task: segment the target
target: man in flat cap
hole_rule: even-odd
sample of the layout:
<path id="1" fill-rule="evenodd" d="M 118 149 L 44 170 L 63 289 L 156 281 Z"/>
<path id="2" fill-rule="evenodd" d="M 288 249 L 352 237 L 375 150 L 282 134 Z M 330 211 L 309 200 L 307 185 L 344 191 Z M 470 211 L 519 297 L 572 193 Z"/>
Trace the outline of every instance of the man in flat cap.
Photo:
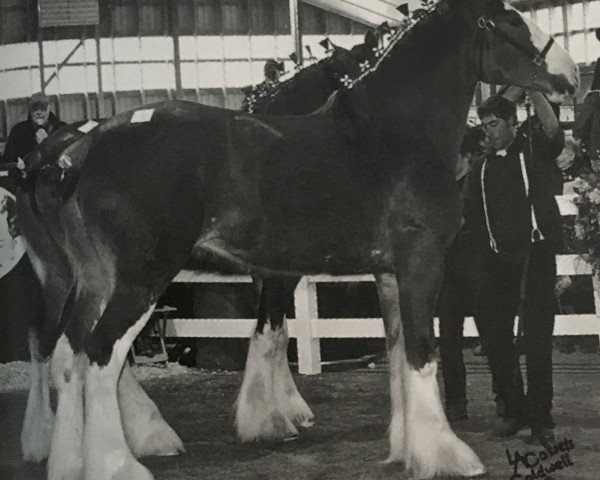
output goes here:
<path id="1" fill-rule="evenodd" d="M 47 138 L 50 133 L 57 130 L 66 125 L 65 123 L 60 121 L 56 115 L 50 111 L 49 98 L 43 93 L 39 92 L 32 95 L 29 101 L 29 110 L 27 120 L 17 123 L 10 131 L 2 160 L 2 163 L 16 163 L 19 158 L 23 158 L 39 144 Z"/>

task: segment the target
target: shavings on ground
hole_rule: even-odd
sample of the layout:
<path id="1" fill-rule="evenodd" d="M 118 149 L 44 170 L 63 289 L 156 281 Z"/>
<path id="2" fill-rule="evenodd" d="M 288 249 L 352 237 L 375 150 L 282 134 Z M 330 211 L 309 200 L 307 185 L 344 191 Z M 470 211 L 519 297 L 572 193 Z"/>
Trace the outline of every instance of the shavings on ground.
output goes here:
<path id="1" fill-rule="evenodd" d="M 0 393 L 24 390 L 29 388 L 30 367 L 28 362 L 20 361 L 6 363 L 0 364 Z M 133 366 L 134 375 L 142 382 L 185 374 L 196 374 L 210 375 L 212 372 L 201 371 L 197 369 L 183 366 L 175 362 L 169 362 L 166 368 L 162 365 L 137 365 Z"/>

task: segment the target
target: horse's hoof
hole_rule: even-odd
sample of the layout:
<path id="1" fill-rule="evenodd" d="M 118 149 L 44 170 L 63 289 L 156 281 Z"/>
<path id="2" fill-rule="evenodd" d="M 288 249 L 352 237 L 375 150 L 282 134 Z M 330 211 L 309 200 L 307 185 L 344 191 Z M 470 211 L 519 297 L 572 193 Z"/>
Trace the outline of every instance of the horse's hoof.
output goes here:
<path id="1" fill-rule="evenodd" d="M 142 445 L 135 450 L 132 449 L 134 454 L 137 458 L 149 456 L 175 456 L 186 451 L 182 442 L 175 432 L 171 430 L 162 432 L 158 431 L 153 432 L 145 441 Z"/>
<path id="2" fill-rule="evenodd" d="M 112 471 L 96 472 L 86 472 L 85 479 L 94 480 L 154 480 L 153 476 L 148 469 L 138 462 L 131 456 L 119 467 Z"/>
<path id="3" fill-rule="evenodd" d="M 308 419 L 306 420 L 305 420 L 300 423 L 299 422 L 299 426 L 305 428 L 309 428 L 315 425 L 314 419 Z"/>

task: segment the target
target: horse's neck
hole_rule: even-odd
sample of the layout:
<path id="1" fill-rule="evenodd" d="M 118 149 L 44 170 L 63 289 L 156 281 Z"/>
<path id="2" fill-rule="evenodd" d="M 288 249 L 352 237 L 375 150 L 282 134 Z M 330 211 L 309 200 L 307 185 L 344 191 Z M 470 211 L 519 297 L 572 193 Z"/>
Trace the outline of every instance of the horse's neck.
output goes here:
<path id="1" fill-rule="evenodd" d="M 281 90 L 269 101 L 258 109 L 256 109 L 256 113 L 298 115 L 310 113 L 322 106 L 333 91 L 329 85 L 322 66 L 315 66 L 316 71 L 310 72 L 310 77 L 300 78 L 294 80 L 289 84 L 281 87 Z"/>
<path id="2" fill-rule="evenodd" d="M 371 114 L 384 131 L 386 137 L 393 138 L 399 143 L 408 138 L 430 142 L 441 152 L 448 152 L 449 162 L 454 160 L 462 134 L 477 82 L 477 78 L 468 57 L 469 40 L 470 36 L 466 34 L 453 34 L 446 39 L 453 44 L 443 44 L 445 39 L 441 38 L 436 44 L 426 45 L 422 50 L 422 59 L 412 56 L 403 63 L 400 58 L 389 58 L 379 71 L 373 74 L 373 79 L 367 78 L 366 90 L 369 102 L 373 105 Z M 428 63 L 426 67 L 418 64 L 419 60 Z"/>

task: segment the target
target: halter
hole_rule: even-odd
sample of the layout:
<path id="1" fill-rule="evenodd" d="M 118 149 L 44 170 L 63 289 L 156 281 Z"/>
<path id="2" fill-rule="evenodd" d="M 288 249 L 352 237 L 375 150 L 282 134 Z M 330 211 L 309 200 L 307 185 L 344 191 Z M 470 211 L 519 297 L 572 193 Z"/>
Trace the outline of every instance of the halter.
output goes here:
<path id="1" fill-rule="evenodd" d="M 418 24 L 422 21 L 430 17 L 437 11 L 447 7 L 444 1 L 439 0 L 434 3 L 429 3 L 421 9 L 414 12 L 408 17 L 396 28 L 391 28 L 391 35 L 383 45 L 375 50 L 375 63 L 371 66 L 368 61 L 361 63 L 361 74 L 356 78 L 352 78 L 345 74 L 340 80 L 345 89 L 351 89 L 369 75 L 377 70 L 380 65 L 390 54 L 396 44 Z M 513 47 L 531 60 L 536 67 L 540 69 L 555 39 L 551 36 L 542 50 L 533 52 L 498 27 L 492 18 L 482 15 L 477 20 L 478 33 L 490 32 Z M 483 69 L 483 53 L 485 36 L 480 44 L 479 66 L 479 78 Z"/>
<path id="2" fill-rule="evenodd" d="M 508 34 L 499 28 L 493 20 L 483 15 L 478 18 L 477 23 L 478 28 L 483 32 L 485 30 L 495 35 L 522 53 L 533 62 L 536 67 L 541 68 L 547 54 L 554 43 L 554 38 L 550 36 L 548 41 L 541 51 L 535 53 L 524 47 L 523 45 Z M 484 46 L 482 40 L 480 49 L 479 64 L 479 73 L 481 74 L 483 67 L 483 52 Z"/>

